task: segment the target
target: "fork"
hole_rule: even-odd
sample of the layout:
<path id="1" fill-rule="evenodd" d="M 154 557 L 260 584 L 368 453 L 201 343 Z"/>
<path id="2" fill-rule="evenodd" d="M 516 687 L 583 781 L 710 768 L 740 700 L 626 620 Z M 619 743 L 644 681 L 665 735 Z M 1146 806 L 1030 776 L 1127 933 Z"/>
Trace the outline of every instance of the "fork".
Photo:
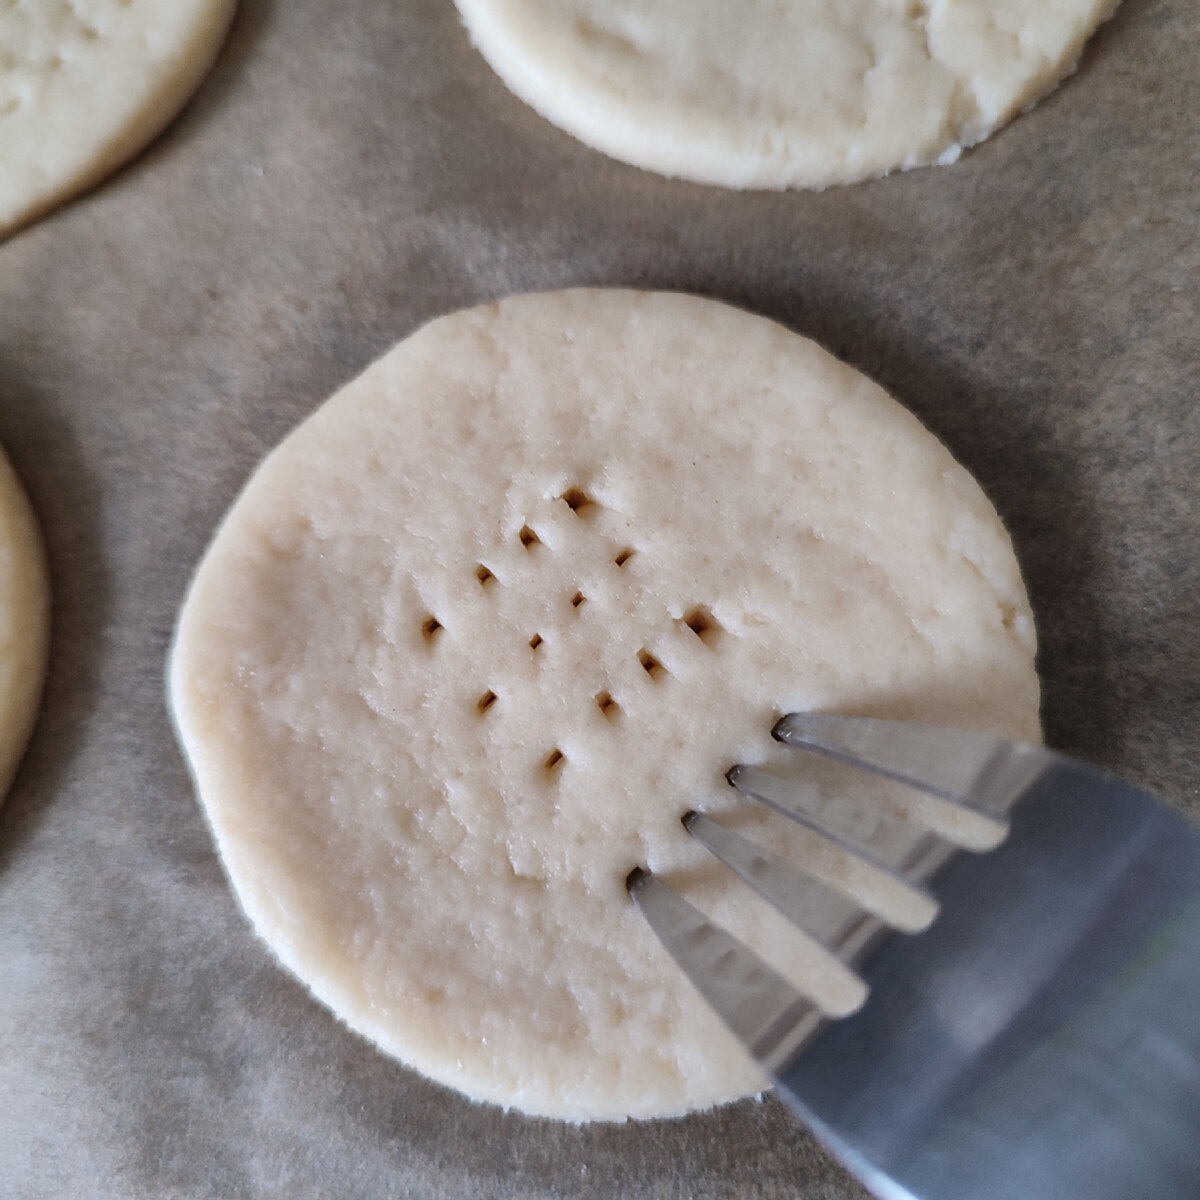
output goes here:
<path id="1" fill-rule="evenodd" d="M 842 854 L 839 878 L 814 854 L 815 873 L 851 889 L 863 911 L 824 945 L 832 992 L 860 1005 L 851 1015 L 833 1020 L 739 940 L 717 926 L 649 871 L 635 868 L 627 882 L 633 899 L 677 964 L 769 1076 L 803 1122 L 882 1200 L 1189 1200 L 1200 1197 L 1200 837 L 1181 817 L 1117 777 L 1047 749 L 984 735 L 882 720 L 809 713 L 783 716 L 772 732 L 779 742 L 887 777 L 935 797 L 964 852 L 931 834 L 897 870 L 824 829 L 798 803 L 797 785 L 756 767 L 734 766 L 727 778 L 737 790 L 798 819 L 808 835 Z M 795 902 L 807 873 L 697 812 L 683 817 L 687 830 L 794 923 L 803 924 Z"/>

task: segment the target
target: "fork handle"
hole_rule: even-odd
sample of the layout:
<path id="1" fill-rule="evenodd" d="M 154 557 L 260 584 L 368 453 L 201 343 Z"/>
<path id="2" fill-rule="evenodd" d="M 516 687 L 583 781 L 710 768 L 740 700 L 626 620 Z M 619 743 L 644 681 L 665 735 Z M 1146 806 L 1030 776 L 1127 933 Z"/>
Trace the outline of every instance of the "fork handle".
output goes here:
<path id="1" fill-rule="evenodd" d="M 943 914 L 925 934 L 889 938 L 862 967 L 872 993 L 860 1013 L 830 1025 L 778 1078 L 781 1094 L 877 1195 L 893 1200 L 1179 1200 L 1200 1195 L 1200 837 L 1183 820 L 1121 779 L 1060 758 L 1013 811 L 1010 835 L 999 849 L 983 855 L 959 855 L 932 883 Z"/>

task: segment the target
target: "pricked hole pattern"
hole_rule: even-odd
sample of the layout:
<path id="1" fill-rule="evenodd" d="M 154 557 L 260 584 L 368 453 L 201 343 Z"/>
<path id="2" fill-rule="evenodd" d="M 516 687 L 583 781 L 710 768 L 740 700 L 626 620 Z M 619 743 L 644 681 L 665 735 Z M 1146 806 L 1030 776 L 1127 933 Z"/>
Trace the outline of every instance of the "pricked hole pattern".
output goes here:
<path id="1" fill-rule="evenodd" d="M 708 607 L 696 604 L 685 612 L 680 621 L 701 640 L 710 644 L 724 632 Z M 581 488 L 573 485 L 559 497 L 577 517 L 589 516 L 601 506 Z M 602 716 L 611 723 L 622 717 L 622 707 L 607 689 L 595 694 L 594 701 Z M 642 648 L 637 655 L 640 664 L 652 681 L 660 681 L 670 673 L 649 650 Z M 554 778 L 567 760 L 562 750 L 556 747 L 543 759 L 542 768 L 547 777 Z M 544 543 L 530 524 L 524 523 L 518 532 L 518 540 L 527 552 Z M 500 698 L 495 691 L 487 688 L 475 703 L 481 717 L 490 712 Z M 624 546 L 614 553 L 612 560 L 616 567 L 624 569 L 639 552 L 632 546 Z M 475 570 L 476 578 L 484 589 L 498 581 L 495 574 L 486 564 L 478 563 Z M 444 626 L 431 614 L 421 626 L 425 640 L 431 643 Z M 538 653 L 544 645 L 544 637 L 535 631 L 527 642 L 532 653 Z M 579 610 L 588 600 L 582 590 L 577 590 L 571 598 L 572 607 Z"/>
<path id="2" fill-rule="evenodd" d="M 432 642 L 435 636 L 444 628 L 437 618 L 431 615 L 422 624 L 422 633 L 426 641 Z"/>
<path id="3" fill-rule="evenodd" d="M 596 504 L 580 487 L 571 487 L 562 494 L 561 498 L 577 516 L 591 515 L 587 511 Z"/>
<path id="4" fill-rule="evenodd" d="M 683 623 L 704 643 L 710 645 L 720 636 L 722 630 L 710 611 L 706 607 L 697 605 L 684 614 Z"/>
<path id="5" fill-rule="evenodd" d="M 638 660 L 643 668 L 651 678 L 656 680 L 662 675 L 666 674 L 666 670 L 660 662 L 650 653 L 647 650 L 643 649 L 638 652 Z"/>

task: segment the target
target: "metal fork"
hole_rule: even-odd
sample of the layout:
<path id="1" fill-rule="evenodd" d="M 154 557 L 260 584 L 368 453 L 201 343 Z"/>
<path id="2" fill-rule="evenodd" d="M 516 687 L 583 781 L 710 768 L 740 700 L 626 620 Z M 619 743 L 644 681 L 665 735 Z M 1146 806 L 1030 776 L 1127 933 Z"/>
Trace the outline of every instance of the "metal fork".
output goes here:
<path id="1" fill-rule="evenodd" d="M 760 958 L 646 870 L 631 872 L 628 890 L 663 944 L 804 1121 L 874 1194 L 887 1200 L 1187 1200 L 1200 1197 L 1200 835 L 1166 807 L 1114 776 L 1046 749 L 983 735 L 863 718 L 794 713 L 780 720 L 772 733 L 785 744 L 861 767 L 952 802 L 947 820 L 960 819 L 980 853 L 958 853 L 937 836 L 926 839 L 898 872 L 858 851 L 854 891 L 870 905 L 828 945 L 835 984 L 866 997 L 854 1015 L 831 1021 Z M 798 869 L 698 813 L 683 818 L 688 830 L 786 915 L 795 915 Z M 737 766 L 728 775 L 734 787 L 802 820 L 811 835 L 850 850 L 794 805 L 793 784 L 753 767 Z"/>

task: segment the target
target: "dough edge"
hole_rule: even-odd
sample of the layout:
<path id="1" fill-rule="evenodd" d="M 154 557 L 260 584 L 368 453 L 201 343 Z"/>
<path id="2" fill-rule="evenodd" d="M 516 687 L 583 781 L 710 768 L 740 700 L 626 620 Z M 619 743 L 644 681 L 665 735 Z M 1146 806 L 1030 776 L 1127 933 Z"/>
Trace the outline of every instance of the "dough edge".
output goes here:
<path id="1" fill-rule="evenodd" d="M 0 528 L 7 534 L 14 568 L 11 591 L 0 602 L 11 607 L 16 640 L 12 652 L 10 685 L 0 697 L 0 805 L 14 780 L 36 722 L 48 664 L 51 593 L 46 553 L 36 515 L 6 455 L 0 449 Z"/>

